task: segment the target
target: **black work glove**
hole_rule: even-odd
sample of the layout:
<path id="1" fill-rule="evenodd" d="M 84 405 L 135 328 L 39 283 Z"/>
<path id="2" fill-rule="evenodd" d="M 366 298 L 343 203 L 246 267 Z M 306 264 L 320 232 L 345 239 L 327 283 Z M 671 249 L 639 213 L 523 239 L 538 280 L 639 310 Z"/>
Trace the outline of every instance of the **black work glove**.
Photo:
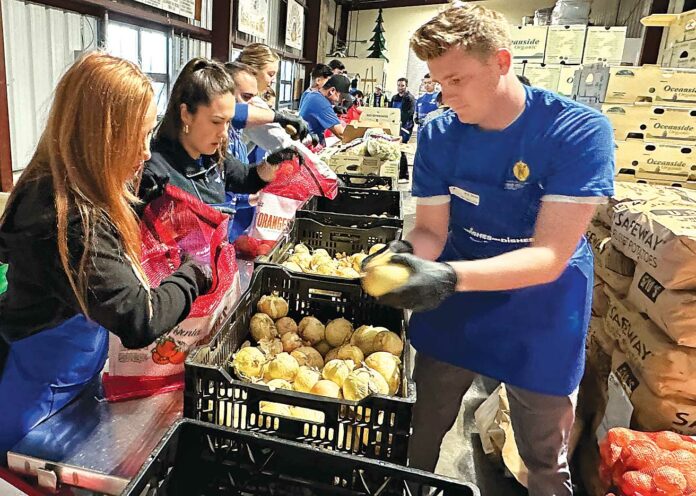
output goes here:
<path id="1" fill-rule="evenodd" d="M 146 169 L 143 173 L 138 193 L 138 197 L 147 205 L 164 194 L 165 187 L 169 183 L 170 177 L 167 175 L 159 174 L 148 169 Z"/>
<path id="2" fill-rule="evenodd" d="M 320 139 L 318 135 L 314 133 L 310 133 L 309 136 L 311 140 L 312 146 L 316 146 L 320 143 Z"/>
<path id="3" fill-rule="evenodd" d="M 301 117 L 286 112 L 274 111 L 274 118 L 273 122 L 278 124 L 285 129 L 292 138 L 300 141 L 304 140 L 309 132 L 308 124 Z"/>
<path id="4" fill-rule="evenodd" d="M 213 278 L 212 269 L 210 265 L 197 261 L 186 255 L 182 259 L 182 263 L 179 269 L 190 268 L 194 274 L 199 296 L 207 293 L 212 288 Z"/>
<path id="5" fill-rule="evenodd" d="M 376 257 L 387 251 L 389 251 L 395 254 L 413 254 L 413 247 L 411 243 L 405 240 L 396 240 L 390 242 L 383 248 L 365 258 L 361 263 L 361 270 L 364 271 L 369 263 Z"/>
<path id="6" fill-rule="evenodd" d="M 272 166 L 276 166 L 283 162 L 288 160 L 292 160 L 298 153 L 295 149 L 291 148 L 286 148 L 268 155 L 265 161 Z"/>
<path id="7" fill-rule="evenodd" d="M 449 264 L 425 260 L 408 253 L 402 253 L 393 256 L 389 262 L 403 264 L 411 270 L 411 275 L 406 284 L 389 293 L 377 299 L 382 304 L 397 308 L 410 309 L 417 312 L 431 310 L 438 307 L 444 300 L 456 291 L 457 277 L 455 270 Z"/>
<path id="8" fill-rule="evenodd" d="M 334 112 L 338 115 L 343 115 L 347 113 L 347 109 L 341 105 L 335 105 L 333 108 Z"/>

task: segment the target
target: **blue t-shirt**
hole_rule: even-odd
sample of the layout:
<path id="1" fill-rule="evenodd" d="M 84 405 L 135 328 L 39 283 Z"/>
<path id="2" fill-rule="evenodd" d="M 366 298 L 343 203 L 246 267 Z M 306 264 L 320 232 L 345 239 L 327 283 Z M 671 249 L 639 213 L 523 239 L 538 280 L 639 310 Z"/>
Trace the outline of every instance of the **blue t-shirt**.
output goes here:
<path id="1" fill-rule="evenodd" d="M 315 91 L 310 87 L 311 88 L 307 88 L 302 94 L 299 103 L 299 107 L 301 107 L 303 103 L 304 100 L 308 94 Z"/>
<path id="2" fill-rule="evenodd" d="M 424 120 L 430 112 L 437 110 L 438 106 L 437 99 L 438 93 L 434 92 L 432 93 L 425 93 L 417 99 L 416 108 L 416 114 L 422 126 Z"/>
<path id="3" fill-rule="evenodd" d="M 485 259 L 530 245 L 542 200 L 600 203 L 613 193 L 614 161 L 613 131 L 608 120 L 597 111 L 542 89 L 526 87 L 526 107 L 520 117 L 503 131 L 485 131 L 473 125 L 462 124 L 451 109 L 425 124 L 419 139 L 414 166 L 413 195 L 431 203 L 450 203 L 449 239 L 440 259 L 444 261 Z M 583 372 L 585 335 L 589 322 L 593 275 L 593 257 L 586 241 L 582 238 L 564 273 L 552 283 L 517 290 L 455 293 L 434 311 L 413 314 L 410 323 L 411 340 L 417 350 L 433 357 L 535 392 L 554 395 L 567 395 L 577 388 Z"/>
<path id="4" fill-rule="evenodd" d="M 321 143 L 325 142 L 323 136 L 325 131 L 340 123 L 331 103 L 321 92 L 313 91 L 306 95 L 300 107 L 299 112 L 300 116 L 307 122 L 310 132 L 319 136 Z"/>

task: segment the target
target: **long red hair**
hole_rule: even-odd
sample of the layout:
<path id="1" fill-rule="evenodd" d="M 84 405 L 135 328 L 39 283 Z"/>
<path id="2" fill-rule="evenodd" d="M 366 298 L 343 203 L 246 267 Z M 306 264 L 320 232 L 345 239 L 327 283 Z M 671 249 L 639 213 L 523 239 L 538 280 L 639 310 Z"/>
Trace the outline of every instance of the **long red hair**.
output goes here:
<path id="1" fill-rule="evenodd" d="M 138 200 L 134 193 L 133 183 L 137 164 L 142 158 L 144 142 L 143 128 L 147 111 L 154 97 L 150 80 L 135 64 L 102 52 L 91 52 L 78 59 L 67 71 L 58 83 L 46 126 L 33 157 L 18 183 L 16 190 L 25 182 L 49 175 L 52 179 L 55 198 L 58 250 L 62 266 L 83 312 L 87 317 L 87 266 L 95 228 L 99 222 L 110 224 L 122 240 L 124 252 L 137 272 L 141 275 L 140 256 L 141 241 L 138 220 L 132 207 Z M 81 218 L 84 250 L 77 266 L 72 262 L 68 248 L 68 228 L 69 212 L 78 211 Z"/>

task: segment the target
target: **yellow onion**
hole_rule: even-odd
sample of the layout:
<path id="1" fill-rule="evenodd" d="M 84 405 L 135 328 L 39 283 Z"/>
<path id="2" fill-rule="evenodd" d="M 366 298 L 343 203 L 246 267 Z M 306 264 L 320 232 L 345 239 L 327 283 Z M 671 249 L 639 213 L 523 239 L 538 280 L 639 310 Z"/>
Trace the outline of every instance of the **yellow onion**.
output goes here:
<path id="1" fill-rule="evenodd" d="M 265 401 L 259 401 L 259 409 L 261 414 L 272 415 L 276 415 L 288 417 L 292 417 L 290 406 L 285 404 Z"/>
<path id="2" fill-rule="evenodd" d="M 401 372 L 400 367 L 400 359 L 388 352 L 383 351 L 379 351 L 371 354 L 365 361 L 365 365 L 379 373 L 387 382 L 389 389 L 388 393 L 393 396 L 398 390 L 400 383 Z"/>
<path id="3" fill-rule="evenodd" d="M 363 353 L 366 356 L 374 351 L 374 340 L 379 333 L 383 331 L 387 331 L 387 329 L 382 327 L 374 327 L 369 325 L 365 325 L 358 328 L 351 336 L 350 344 L 357 346 Z"/>
<path id="4" fill-rule="evenodd" d="M 254 340 L 258 342 L 264 339 L 272 339 L 277 337 L 277 330 L 273 321 L 266 313 L 257 313 L 250 319 L 250 332 Z"/>
<path id="5" fill-rule="evenodd" d="M 332 320 L 328 323 L 325 329 L 325 338 L 327 343 L 332 347 L 338 347 L 349 342 L 353 330 L 353 326 L 351 322 L 344 318 L 340 318 Z"/>
<path id="6" fill-rule="evenodd" d="M 302 339 L 313 345 L 314 345 L 325 339 L 325 327 L 319 320 L 311 316 L 303 317 L 298 326 L 298 332 Z"/>
<path id="7" fill-rule="evenodd" d="M 282 340 L 278 338 L 274 338 L 272 339 L 264 339 L 260 340 L 258 344 L 258 348 L 262 350 L 267 356 L 272 357 L 284 351 Z"/>
<path id="8" fill-rule="evenodd" d="M 300 366 L 295 378 L 293 385 L 295 391 L 309 393 L 319 380 L 321 380 L 321 375 L 319 371 L 307 366 Z"/>
<path id="9" fill-rule="evenodd" d="M 357 364 L 361 364 L 364 359 L 364 355 L 360 348 L 354 345 L 348 344 L 342 346 L 338 349 L 337 356 L 338 359 L 347 360 L 351 360 Z"/>
<path id="10" fill-rule="evenodd" d="M 282 379 L 272 379 L 265 384 L 272 389 L 278 389 L 293 390 L 293 385 L 286 380 Z"/>
<path id="11" fill-rule="evenodd" d="M 353 370 L 355 366 L 354 362 L 350 360 L 345 360 L 335 359 L 327 362 L 322 372 L 322 377 L 335 383 L 340 387 L 343 386 L 344 381 Z"/>
<path id="12" fill-rule="evenodd" d="M 392 263 L 385 263 L 381 264 L 369 263 L 365 270 L 365 274 L 361 281 L 363 289 L 370 295 L 374 297 L 379 297 L 391 292 L 406 284 L 411 274 L 410 269 L 404 265 Z"/>
<path id="13" fill-rule="evenodd" d="M 277 292 L 275 292 L 271 295 L 265 295 L 261 297 L 257 304 L 257 308 L 259 312 L 263 312 L 274 320 L 278 319 L 287 315 L 289 308 L 288 302 L 283 298 L 279 296 Z"/>
<path id="14" fill-rule="evenodd" d="M 323 357 L 325 357 L 332 347 L 328 343 L 326 340 L 318 342 L 314 347 L 322 356 Z"/>
<path id="15" fill-rule="evenodd" d="M 294 380 L 299 368 L 297 360 L 288 353 L 284 352 L 279 354 L 266 364 L 264 368 L 264 380 L 269 381 L 276 379 L 283 379 L 290 382 Z"/>
<path id="16" fill-rule="evenodd" d="M 295 262 L 288 260 L 284 262 L 281 265 L 289 270 L 296 272 L 303 272 L 303 270 L 301 266 Z"/>
<path id="17" fill-rule="evenodd" d="M 297 333 L 298 328 L 296 322 L 291 318 L 286 316 L 279 319 L 275 322 L 275 326 L 279 335 L 281 336 L 289 332 Z"/>
<path id="18" fill-rule="evenodd" d="M 372 255 L 382 249 L 385 248 L 386 245 L 382 243 L 378 243 L 370 247 L 368 254 L 371 255 Z"/>
<path id="19" fill-rule="evenodd" d="M 254 347 L 245 347 L 233 355 L 232 366 L 239 377 L 245 380 L 250 380 L 254 378 L 260 378 L 263 373 L 263 367 L 266 361 L 266 357 L 262 351 Z"/>
<path id="20" fill-rule="evenodd" d="M 298 334 L 289 332 L 282 335 L 280 339 L 283 347 L 283 352 L 289 353 L 303 346 L 304 344 L 302 340 Z"/>
<path id="21" fill-rule="evenodd" d="M 291 352 L 291 355 L 296 358 L 296 359 L 300 365 L 307 365 L 314 368 L 320 369 L 324 366 L 324 362 L 323 358 L 319 352 L 315 349 L 307 346 L 303 346 Z"/>
<path id="22" fill-rule="evenodd" d="M 310 252 L 309 248 L 305 245 L 301 243 L 294 245 L 294 253 L 308 253 Z"/>
<path id="23" fill-rule="evenodd" d="M 355 271 L 359 273 L 363 271 L 361 266 L 363 261 L 368 255 L 362 252 L 355 254 L 351 257 L 352 267 Z"/>
<path id="24" fill-rule="evenodd" d="M 376 336 L 373 342 L 373 348 L 375 352 L 382 351 L 388 352 L 397 357 L 401 357 L 404 345 L 402 340 L 396 333 L 389 331 L 383 331 Z"/>
<path id="25" fill-rule="evenodd" d="M 354 401 L 359 401 L 373 394 L 378 394 L 387 395 L 389 392 L 389 386 L 383 376 L 372 369 L 364 367 L 351 372 L 345 380 L 342 388 L 343 394 L 346 399 Z"/>
<path id="26" fill-rule="evenodd" d="M 322 263 L 318 265 L 317 265 L 315 270 L 317 274 L 324 275 L 334 275 L 337 271 L 337 269 L 333 264 L 329 263 Z"/>
<path id="27" fill-rule="evenodd" d="M 310 266 L 312 258 L 311 254 L 302 252 L 300 253 L 296 253 L 290 256 L 287 261 L 297 264 L 303 271 Z"/>
<path id="28" fill-rule="evenodd" d="M 349 278 L 359 278 L 361 274 L 352 267 L 339 267 L 334 274 L 340 277 Z"/>
<path id="29" fill-rule="evenodd" d="M 327 380 L 319 380 L 314 386 L 311 390 L 310 393 L 328 397 L 340 399 L 342 398 L 341 389 L 337 384 L 331 381 Z"/>
<path id="30" fill-rule="evenodd" d="M 326 258 L 326 257 L 331 258 L 331 257 L 327 250 L 320 248 L 315 250 L 314 249 L 313 256 L 323 257 Z"/>
<path id="31" fill-rule="evenodd" d="M 329 363 L 328 362 L 337 358 L 338 348 L 331 348 L 324 357 L 324 359 L 325 363 Z"/>

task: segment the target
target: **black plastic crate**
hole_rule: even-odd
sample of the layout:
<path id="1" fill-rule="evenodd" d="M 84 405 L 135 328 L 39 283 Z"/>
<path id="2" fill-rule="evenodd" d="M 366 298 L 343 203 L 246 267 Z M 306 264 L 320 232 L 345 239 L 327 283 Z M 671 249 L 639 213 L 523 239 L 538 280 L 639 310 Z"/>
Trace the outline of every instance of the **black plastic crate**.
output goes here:
<path id="1" fill-rule="evenodd" d="M 393 218 L 374 217 L 361 215 L 345 214 L 319 211 L 305 210 L 298 210 L 296 213 L 296 218 L 309 218 L 328 226 L 338 226 L 365 229 L 384 226 L 402 228 L 403 226 L 403 219 Z"/>
<path id="2" fill-rule="evenodd" d="M 397 227 L 387 226 L 378 226 L 364 229 L 349 227 L 326 225 L 309 218 L 296 218 L 290 231 L 281 238 L 267 255 L 257 257 L 255 261 L 256 265 L 279 265 L 285 262 L 296 244 L 302 243 L 312 250 L 319 249 L 325 249 L 332 257 L 339 253 L 345 253 L 349 255 L 363 251 L 367 252 L 372 245 L 380 243 L 387 243 L 394 240 L 401 239 L 402 229 Z M 333 276 L 326 276 L 315 274 L 303 274 L 312 277 L 316 277 L 342 281 L 357 280 Z"/>
<path id="3" fill-rule="evenodd" d="M 192 420 L 184 419 L 174 424 L 132 481 L 123 492 L 123 496 L 223 496 L 233 495 L 318 496 L 417 495 L 432 494 L 436 496 L 479 496 L 479 491 L 475 486 L 422 471 L 339 453 L 332 453 L 295 442 L 270 437 L 266 435 L 216 427 Z"/>
<path id="4" fill-rule="evenodd" d="M 365 216 L 375 218 L 386 214 L 387 218 L 399 220 L 403 226 L 403 213 L 401 193 L 397 191 L 388 191 L 348 188 L 340 188 L 336 198 L 332 200 L 325 197 L 313 197 L 302 206 L 300 210 L 336 213 L 334 214 Z"/>
<path id="5" fill-rule="evenodd" d="M 184 413 L 186 417 L 224 426 L 265 433 L 334 450 L 400 463 L 406 463 L 408 442 L 411 434 L 412 409 L 416 399 L 415 384 L 410 376 L 412 357 L 406 335 L 407 326 L 404 312 L 378 304 L 376 300 L 363 292 L 360 286 L 349 280 L 323 280 L 288 271 L 278 266 L 261 266 L 256 268 L 249 287 L 233 311 L 229 322 L 208 344 L 190 353 L 185 363 Z M 401 335 L 404 340 L 401 385 L 396 397 L 374 395 L 357 402 L 277 389 L 272 391 L 266 386 L 242 381 L 235 378 L 228 363 L 232 355 L 247 338 L 250 321 L 260 297 L 276 290 L 290 305 L 289 316 L 299 321 L 303 316 L 312 315 L 323 321 L 343 316 L 357 327 L 366 324 L 385 327 Z M 311 421 L 260 412 L 260 401 L 280 403 L 313 410 L 320 419 Z"/>
<path id="6" fill-rule="evenodd" d="M 370 189 L 380 187 L 388 187 L 384 190 L 394 190 L 392 177 L 371 175 L 345 174 L 338 174 L 339 179 L 341 179 L 346 187 L 360 189 Z"/>

